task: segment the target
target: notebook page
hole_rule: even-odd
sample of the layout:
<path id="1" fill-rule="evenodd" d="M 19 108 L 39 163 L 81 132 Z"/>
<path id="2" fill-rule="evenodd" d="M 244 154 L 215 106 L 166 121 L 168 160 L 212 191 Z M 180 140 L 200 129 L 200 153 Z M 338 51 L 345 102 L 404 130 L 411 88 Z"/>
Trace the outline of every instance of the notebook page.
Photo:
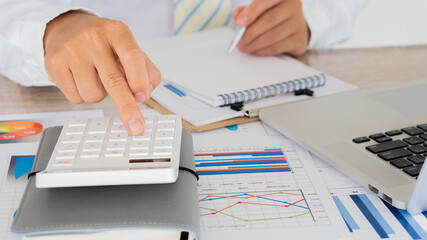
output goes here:
<path id="1" fill-rule="evenodd" d="M 164 77 L 189 91 L 208 99 L 214 101 L 217 95 L 235 92 L 293 80 L 300 78 L 321 74 L 320 72 L 299 63 L 295 64 L 296 60 L 290 58 L 285 61 L 273 56 L 259 57 L 242 53 L 237 50 L 233 51 L 230 55 L 226 53 L 234 33 L 231 29 L 225 28 L 216 30 L 208 31 L 190 35 L 161 40 L 162 44 L 158 44 L 159 47 L 149 47 L 144 48 L 150 58 L 161 71 Z M 203 35 L 210 36 L 205 38 Z"/>

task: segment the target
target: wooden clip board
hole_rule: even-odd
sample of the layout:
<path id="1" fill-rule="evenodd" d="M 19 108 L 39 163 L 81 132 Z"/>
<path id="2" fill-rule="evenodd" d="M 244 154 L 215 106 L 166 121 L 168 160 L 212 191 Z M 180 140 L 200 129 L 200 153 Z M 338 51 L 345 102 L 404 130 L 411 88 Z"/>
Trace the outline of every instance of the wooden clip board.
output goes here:
<path id="1" fill-rule="evenodd" d="M 242 117 L 237 117 L 235 118 L 234 118 L 217 122 L 200 126 L 196 126 L 190 123 L 183 119 L 182 118 L 182 122 L 183 126 L 192 132 L 200 132 L 224 127 L 232 125 L 244 123 L 251 122 L 259 120 L 259 118 L 258 117 L 254 118 Z M 149 106 L 155 109 L 161 113 L 164 114 L 175 114 L 163 106 L 153 99 L 152 98 L 145 102 L 148 106 Z"/>

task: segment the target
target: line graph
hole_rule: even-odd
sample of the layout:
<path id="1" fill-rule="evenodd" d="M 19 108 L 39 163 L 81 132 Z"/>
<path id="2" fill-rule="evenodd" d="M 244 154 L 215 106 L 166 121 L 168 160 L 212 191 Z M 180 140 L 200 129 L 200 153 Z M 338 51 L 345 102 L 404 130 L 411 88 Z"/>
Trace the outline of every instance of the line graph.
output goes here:
<path id="1" fill-rule="evenodd" d="M 289 223 L 293 223 L 298 225 L 302 222 L 314 222 L 310 209 L 300 189 L 295 191 L 258 192 L 232 193 L 209 194 L 201 197 L 199 201 L 199 205 L 201 212 L 200 216 L 204 226 L 210 228 L 221 226 L 221 228 L 238 228 L 239 223 L 251 223 L 251 227 L 256 227 L 257 223 L 263 226 L 268 222 L 279 223 L 283 224 L 283 222 Z M 218 225 L 219 221 L 223 224 Z"/>

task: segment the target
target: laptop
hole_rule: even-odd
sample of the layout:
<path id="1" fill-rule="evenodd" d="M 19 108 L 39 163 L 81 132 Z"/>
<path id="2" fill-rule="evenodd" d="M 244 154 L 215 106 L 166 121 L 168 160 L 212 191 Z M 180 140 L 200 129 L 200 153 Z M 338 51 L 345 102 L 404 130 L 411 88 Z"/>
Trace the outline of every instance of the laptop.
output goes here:
<path id="1" fill-rule="evenodd" d="M 427 191 L 422 187 L 427 185 L 427 170 L 422 168 L 427 155 L 427 79 L 388 87 L 364 90 L 292 103 L 278 105 L 260 110 L 260 119 L 280 132 L 352 178 L 395 207 L 407 210 L 412 213 L 417 213 L 427 210 Z"/>

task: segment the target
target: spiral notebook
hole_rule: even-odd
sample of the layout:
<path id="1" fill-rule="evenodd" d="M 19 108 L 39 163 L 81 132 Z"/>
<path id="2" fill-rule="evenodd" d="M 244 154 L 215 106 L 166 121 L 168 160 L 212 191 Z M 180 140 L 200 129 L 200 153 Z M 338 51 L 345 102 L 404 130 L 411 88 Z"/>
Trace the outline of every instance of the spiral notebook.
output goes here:
<path id="1" fill-rule="evenodd" d="M 292 92 L 297 90 L 324 86 L 326 81 L 324 74 L 303 64 L 289 64 L 285 61 L 274 56 L 267 56 L 261 57 L 234 51 L 228 55 L 227 50 L 234 33 L 230 28 L 222 28 L 206 32 L 160 40 L 154 44 L 142 46 L 156 66 L 161 70 L 164 79 L 176 89 L 199 99 L 212 106 L 217 107 L 234 103 L 252 101 L 269 96 Z M 287 61 L 296 61 L 291 58 Z"/>

